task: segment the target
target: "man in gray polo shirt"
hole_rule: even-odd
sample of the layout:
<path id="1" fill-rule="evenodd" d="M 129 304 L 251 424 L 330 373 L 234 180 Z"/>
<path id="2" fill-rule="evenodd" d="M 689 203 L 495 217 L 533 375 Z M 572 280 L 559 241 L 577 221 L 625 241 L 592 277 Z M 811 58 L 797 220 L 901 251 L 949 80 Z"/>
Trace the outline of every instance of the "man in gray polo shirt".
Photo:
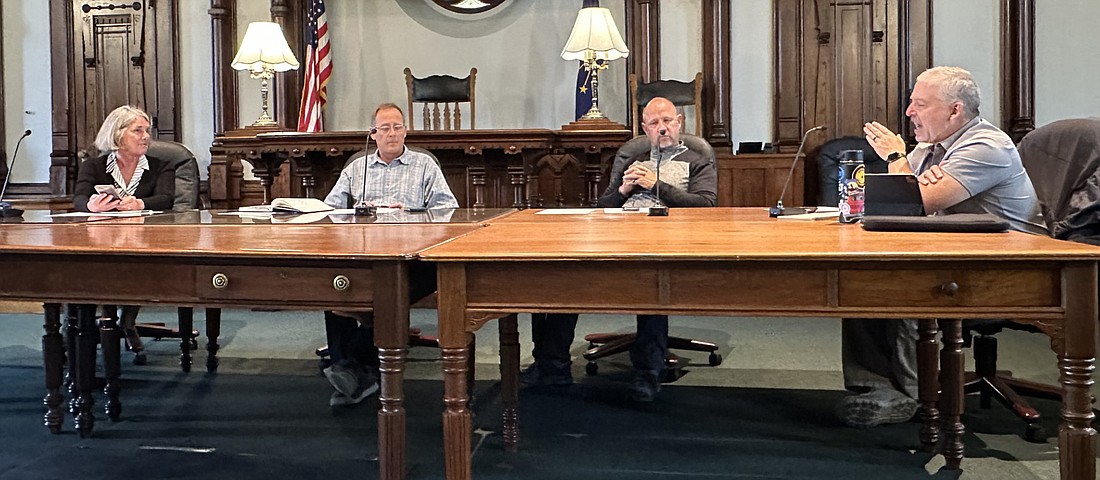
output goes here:
<path id="1" fill-rule="evenodd" d="M 1041 219 L 1039 202 L 1013 141 L 1001 130 L 979 117 L 980 92 L 970 73 L 958 67 L 936 67 L 919 74 L 906 113 L 913 125 L 918 146 L 907 154 L 904 140 L 876 121 L 863 126 L 866 138 L 879 156 L 888 160 L 890 173 L 912 173 L 918 177 L 925 210 L 931 214 L 950 213 L 989 213 L 1007 221 L 1014 230 L 1045 235 L 1047 231 Z M 916 320 L 891 321 L 844 319 L 843 324 L 843 368 L 846 388 L 856 393 L 843 399 L 836 410 L 839 418 L 849 425 L 863 427 L 908 421 L 917 411 L 916 341 L 918 337 Z"/>

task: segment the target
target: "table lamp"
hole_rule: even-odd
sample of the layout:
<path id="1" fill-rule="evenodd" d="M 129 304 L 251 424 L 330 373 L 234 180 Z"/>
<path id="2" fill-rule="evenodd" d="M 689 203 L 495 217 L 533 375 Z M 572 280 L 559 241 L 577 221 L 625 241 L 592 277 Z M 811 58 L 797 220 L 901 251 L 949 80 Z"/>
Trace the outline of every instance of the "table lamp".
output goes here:
<path id="1" fill-rule="evenodd" d="M 289 46 L 279 25 L 272 22 L 253 22 L 249 24 L 241 44 L 230 66 L 237 70 L 248 70 L 251 78 L 261 78 L 261 86 L 262 110 L 260 116 L 251 126 L 273 126 L 277 125 L 268 112 L 268 80 L 273 77 L 274 73 L 298 69 L 299 63 Z"/>
<path id="2" fill-rule="evenodd" d="M 580 120 L 597 120 L 606 121 L 607 117 L 600 112 L 598 106 L 598 76 L 600 71 L 607 68 L 607 61 L 628 57 L 629 51 L 619 32 L 609 9 L 600 7 L 598 0 L 586 0 L 578 14 L 569 38 L 561 54 L 564 60 L 580 60 L 591 76 L 592 107 Z"/>

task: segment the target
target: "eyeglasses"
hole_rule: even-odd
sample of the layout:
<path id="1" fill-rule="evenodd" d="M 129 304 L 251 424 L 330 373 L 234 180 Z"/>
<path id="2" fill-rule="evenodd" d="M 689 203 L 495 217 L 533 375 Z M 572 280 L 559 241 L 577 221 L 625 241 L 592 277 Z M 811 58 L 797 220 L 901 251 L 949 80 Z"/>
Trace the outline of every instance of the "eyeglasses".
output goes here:
<path id="1" fill-rule="evenodd" d="M 386 135 L 392 132 L 399 134 L 405 131 L 406 126 L 402 124 L 389 124 L 385 125 L 382 125 L 375 128 L 377 132 Z"/>

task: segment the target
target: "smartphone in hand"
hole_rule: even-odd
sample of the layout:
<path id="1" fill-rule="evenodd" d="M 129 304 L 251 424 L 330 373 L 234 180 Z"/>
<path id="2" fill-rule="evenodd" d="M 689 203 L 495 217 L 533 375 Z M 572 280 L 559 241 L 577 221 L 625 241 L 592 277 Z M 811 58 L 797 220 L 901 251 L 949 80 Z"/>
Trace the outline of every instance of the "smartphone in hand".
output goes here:
<path id="1" fill-rule="evenodd" d="M 113 200 L 120 200 L 121 196 L 118 190 L 112 185 L 96 185 L 95 189 L 97 193 L 106 194 L 110 195 Z"/>

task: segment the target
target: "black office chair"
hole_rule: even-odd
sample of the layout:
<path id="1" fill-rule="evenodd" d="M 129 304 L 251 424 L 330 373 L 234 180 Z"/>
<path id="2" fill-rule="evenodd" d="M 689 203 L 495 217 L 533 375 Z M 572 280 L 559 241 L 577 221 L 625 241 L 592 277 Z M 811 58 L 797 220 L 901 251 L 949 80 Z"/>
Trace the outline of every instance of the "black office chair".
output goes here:
<path id="1" fill-rule="evenodd" d="M 460 78 L 448 75 L 432 75 L 425 78 L 415 78 L 410 69 L 406 67 L 404 73 L 406 81 L 408 105 L 408 130 L 416 130 L 415 113 L 413 107 L 414 103 L 423 103 L 422 114 L 422 125 L 424 130 L 461 130 L 462 116 L 461 103 L 469 103 L 469 129 L 475 129 L 476 121 L 476 110 L 475 91 L 477 68 L 471 68 L 468 77 Z"/>
<path id="2" fill-rule="evenodd" d="M 591 375 L 598 373 L 598 365 L 595 361 L 604 357 L 629 350 L 635 339 L 635 334 L 594 333 L 584 336 L 585 341 L 589 342 L 589 348 L 583 356 L 587 361 L 586 372 Z M 721 365 L 722 357 L 717 351 L 718 345 L 711 342 L 669 336 L 668 349 L 709 352 L 708 363 L 713 366 Z M 651 146 L 647 137 L 643 135 L 633 138 L 622 145 L 615 155 L 612 170 L 623 163 L 632 161 L 635 157 L 649 151 Z M 680 136 L 685 146 L 712 162 L 715 162 L 715 152 L 707 141 L 695 136 L 685 134 Z M 666 359 L 666 367 L 670 369 L 675 368 L 680 360 L 670 352 Z"/>
<path id="3" fill-rule="evenodd" d="M 1096 201 L 1100 193 L 1100 118 L 1059 120 L 1030 132 L 1017 146 L 1025 168 L 1035 187 L 1046 226 L 1054 238 L 1100 245 L 1100 204 Z M 1024 438 L 1036 442 L 1046 441 L 1040 422 L 1040 415 L 1021 395 L 1058 400 L 1062 397 L 1060 386 L 1043 384 L 1014 378 L 1010 371 L 997 371 L 997 341 L 994 335 L 1005 329 L 1044 333 L 1036 325 L 1007 320 L 972 320 L 963 323 L 965 340 L 974 343 L 975 371 L 966 373 L 966 393 L 980 392 L 980 406 L 989 408 L 994 397 L 1027 423 Z"/>
<path id="4" fill-rule="evenodd" d="M 152 140 L 147 152 L 148 156 L 171 162 L 176 170 L 175 196 L 173 211 L 185 211 L 202 208 L 203 204 L 200 194 L 200 181 L 199 168 L 194 155 L 187 147 L 177 142 L 162 140 Z M 217 308 L 206 308 L 208 344 L 207 370 L 211 372 L 216 371 L 218 364 L 216 353 L 219 347 L 217 341 L 220 334 L 221 309 Z M 170 327 L 162 323 L 134 323 L 139 336 L 160 340 L 166 338 L 183 339 L 179 329 Z M 125 305 L 117 308 L 113 305 L 104 305 L 102 316 L 125 322 L 131 321 L 137 317 L 140 307 L 135 305 Z M 178 307 L 178 316 L 182 319 L 193 319 L 193 307 Z M 198 331 L 193 329 L 187 340 L 192 351 L 198 348 Z M 191 364 L 181 356 L 181 369 L 186 372 L 190 371 Z M 144 363 L 143 357 L 136 357 L 134 363 Z"/>
<path id="5" fill-rule="evenodd" d="M 816 156 L 817 168 L 817 206 L 837 206 L 839 199 L 838 183 L 839 171 L 839 164 L 841 152 L 848 150 L 863 150 L 865 173 L 886 173 L 888 169 L 888 164 L 880 158 L 864 137 L 856 136 L 847 136 L 833 139 L 826 142 L 819 148 Z"/>

